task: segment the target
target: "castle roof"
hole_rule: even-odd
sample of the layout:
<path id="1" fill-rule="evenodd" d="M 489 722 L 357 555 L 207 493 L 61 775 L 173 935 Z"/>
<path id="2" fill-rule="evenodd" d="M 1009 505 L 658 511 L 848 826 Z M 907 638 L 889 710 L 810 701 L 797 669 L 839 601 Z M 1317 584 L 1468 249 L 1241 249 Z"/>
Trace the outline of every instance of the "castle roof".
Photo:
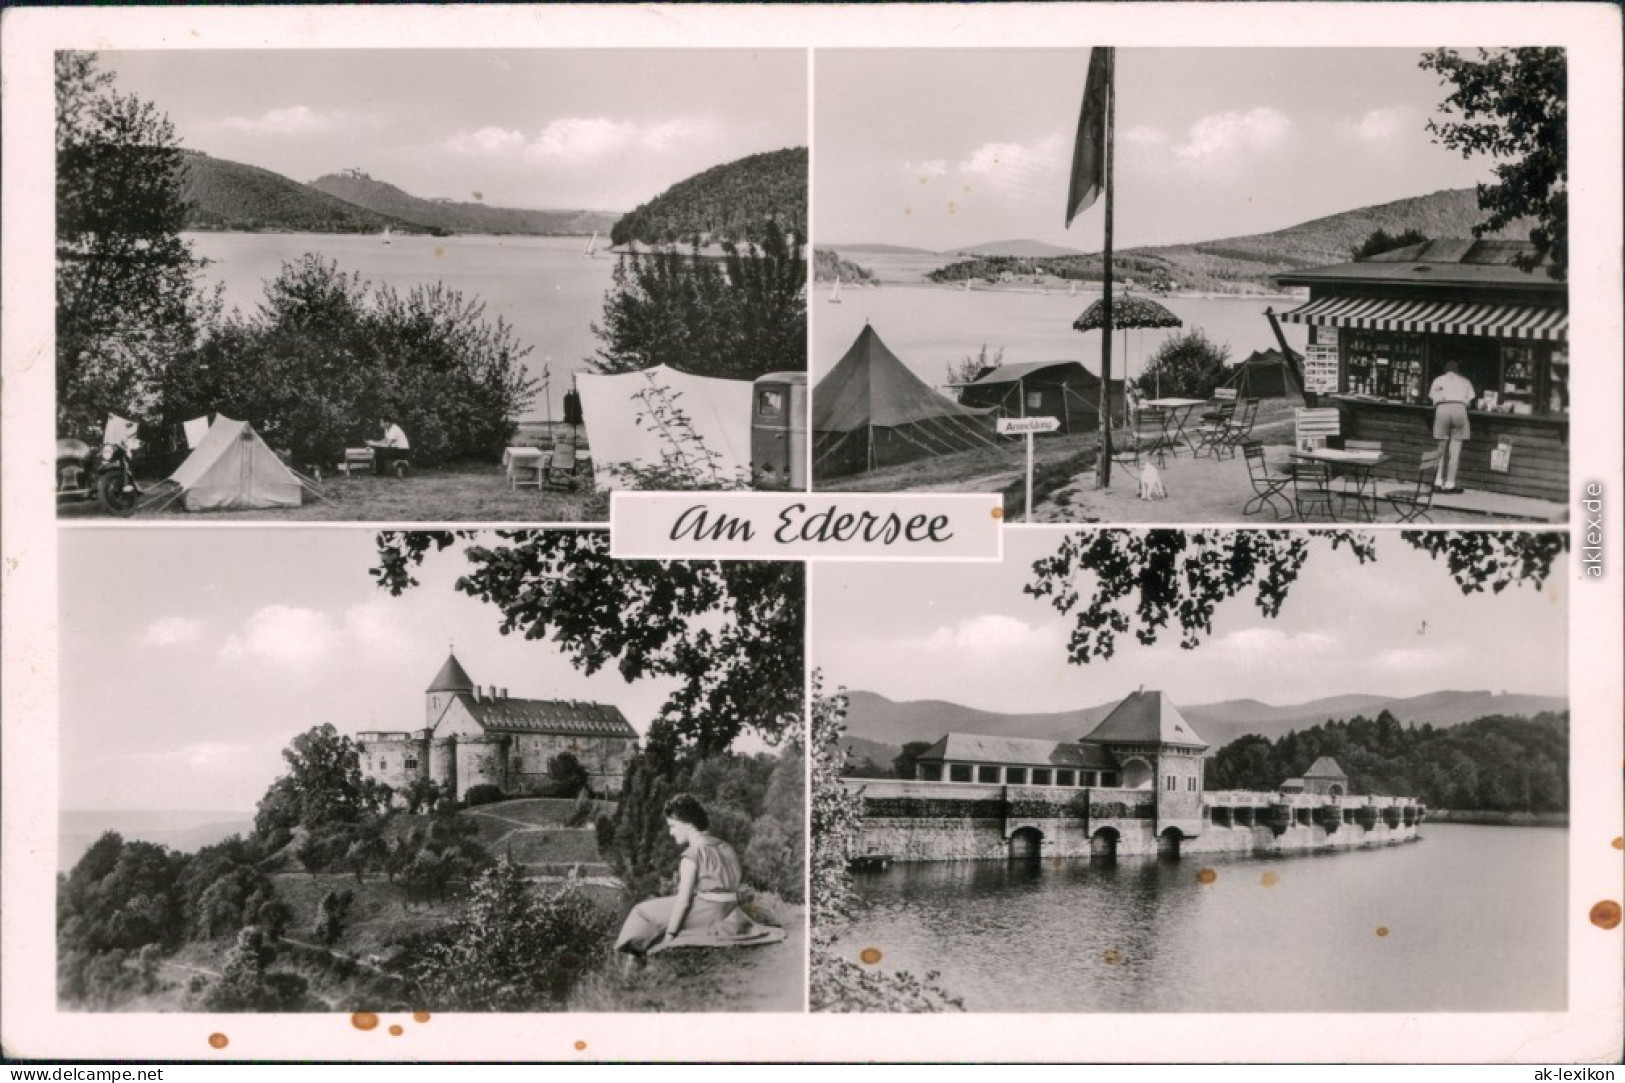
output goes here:
<path id="1" fill-rule="evenodd" d="M 473 692 L 475 686 L 471 679 L 455 657 L 454 653 L 449 652 L 447 659 L 425 692 Z"/>
<path id="2" fill-rule="evenodd" d="M 917 758 L 922 761 L 945 761 L 1032 766 L 1049 766 L 1066 768 L 1111 769 L 1116 767 L 1102 749 L 1072 743 L 1036 739 L 956 733 L 946 735 Z"/>
<path id="3" fill-rule="evenodd" d="M 1346 780 L 1347 776 L 1335 759 L 1329 756 L 1320 756 L 1304 775 L 1304 779 L 1317 778 L 1334 778 Z"/>
<path id="4" fill-rule="evenodd" d="M 1139 690 L 1124 698 L 1083 740 L 1089 742 L 1137 744 L 1166 744 L 1205 748 L 1207 744 L 1162 692 Z"/>
<path id="5" fill-rule="evenodd" d="M 477 698 L 470 692 L 462 692 L 456 698 L 487 732 L 560 736 L 637 738 L 637 733 L 617 707 L 605 704 L 567 700 L 542 700 L 482 697 Z"/>

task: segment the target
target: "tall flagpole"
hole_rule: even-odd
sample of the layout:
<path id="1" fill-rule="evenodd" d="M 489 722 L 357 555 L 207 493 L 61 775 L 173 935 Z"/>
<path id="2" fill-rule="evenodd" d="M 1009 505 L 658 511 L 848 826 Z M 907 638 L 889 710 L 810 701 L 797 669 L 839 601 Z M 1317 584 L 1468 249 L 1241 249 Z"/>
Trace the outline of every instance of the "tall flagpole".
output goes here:
<path id="1" fill-rule="evenodd" d="M 1115 47 L 1106 47 L 1106 113 L 1104 169 L 1104 239 L 1103 310 L 1100 407 L 1101 421 L 1100 461 L 1097 473 L 1098 488 L 1108 488 L 1111 483 L 1112 444 L 1111 435 L 1111 400 L 1113 309 L 1113 220 L 1114 186 Z"/>

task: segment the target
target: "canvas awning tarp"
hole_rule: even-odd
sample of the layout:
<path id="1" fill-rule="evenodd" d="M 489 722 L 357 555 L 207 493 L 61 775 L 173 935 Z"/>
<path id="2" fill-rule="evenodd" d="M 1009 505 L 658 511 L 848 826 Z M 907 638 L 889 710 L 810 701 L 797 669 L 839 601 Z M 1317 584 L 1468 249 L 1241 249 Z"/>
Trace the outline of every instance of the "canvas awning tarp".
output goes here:
<path id="1" fill-rule="evenodd" d="M 651 407 L 661 398 L 685 414 L 695 436 L 714 457 L 717 481 L 728 482 L 749 478 L 753 382 L 695 376 L 664 365 L 634 372 L 615 374 L 579 374 L 576 378 L 591 456 L 600 489 L 624 487 L 615 477 L 614 466 L 626 465 L 659 466 L 674 445 L 655 420 Z"/>
<path id="2" fill-rule="evenodd" d="M 180 486 L 184 506 L 189 510 L 254 509 L 300 506 L 303 483 L 267 446 L 249 423 L 218 416 L 196 448 L 168 479 Z"/>
<path id="3" fill-rule="evenodd" d="M 1283 314 L 1281 318 L 1290 322 L 1334 327 L 1567 342 L 1568 310 L 1560 306 L 1343 297 L 1322 297 Z"/>

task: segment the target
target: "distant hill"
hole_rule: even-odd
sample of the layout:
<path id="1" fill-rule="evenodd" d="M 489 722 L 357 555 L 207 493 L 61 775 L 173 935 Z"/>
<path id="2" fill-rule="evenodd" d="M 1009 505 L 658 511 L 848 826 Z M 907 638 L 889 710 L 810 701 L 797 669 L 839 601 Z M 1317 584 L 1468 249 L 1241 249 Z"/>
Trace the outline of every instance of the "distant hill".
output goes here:
<path id="1" fill-rule="evenodd" d="M 1405 698 L 1360 694 L 1339 695 L 1281 707 L 1249 699 L 1179 707 L 1181 711 L 1209 744 L 1211 753 L 1243 735 L 1258 735 L 1273 739 L 1333 719 L 1348 719 L 1358 714 L 1371 718 L 1386 708 L 1403 724 L 1413 723 L 1447 727 L 1493 715 L 1527 715 L 1568 709 L 1567 697 L 1493 693 L 1486 690 L 1436 692 Z M 1062 712 L 1019 714 L 988 712 L 940 700 L 898 701 L 867 691 L 848 692 L 847 736 L 853 741 L 865 741 L 863 754 L 886 765 L 906 741 L 933 741 L 950 732 L 1029 737 L 1060 741 L 1080 739 L 1112 710 L 1117 701 Z"/>
<path id="2" fill-rule="evenodd" d="M 410 223 L 432 232 L 535 235 L 589 235 L 595 231 L 607 233 L 619 217 L 611 212 L 584 210 L 530 210 L 489 206 L 482 203 L 420 198 L 356 170 L 321 176 L 309 185 L 315 190 L 373 212 Z"/>
<path id="3" fill-rule="evenodd" d="M 914 247 L 877 243 L 870 244 L 829 244 L 829 248 L 841 251 L 864 254 L 923 255 L 934 255 L 939 254 L 932 250 Z"/>
<path id="4" fill-rule="evenodd" d="M 998 256 L 1024 258 L 1034 258 L 1080 256 L 1085 254 L 1082 250 L 1054 245 L 1030 239 L 1019 239 L 990 242 L 951 250 L 953 255 L 974 256 Z"/>
<path id="5" fill-rule="evenodd" d="M 777 222 L 781 230 L 806 240 L 808 149 L 792 148 L 750 156 L 709 169 L 676 184 L 615 222 L 611 237 L 616 246 L 634 241 L 646 244 L 763 240 L 768 222 Z"/>
<path id="6" fill-rule="evenodd" d="M 249 834 L 254 828 L 254 814 L 250 812 L 221 811 L 110 811 L 62 810 L 59 815 L 58 865 L 61 871 L 69 871 L 98 838 L 108 830 L 115 830 L 126 840 L 140 840 L 168 846 L 178 851 L 191 852 L 219 842 L 234 834 Z"/>
<path id="7" fill-rule="evenodd" d="M 840 257 L 834 251 L 820 248 L 814 251 L 814 276 L 816 282 L 832 282 L 838 279 L 845 282 L 868 282 L 876 280 L 875 276 L 869 269 Z"/>
<path id="8" fill-rule="evenodd" d="M 189 205 L 185 227 L 195 230 L 322 232 L 327 233 L 377 233 L 387 225 L 398 230 L 410 228 L 406 222 L 350 203 L 267 170 L 197 153 L 185 155 L 183 197 Z"/>
<path id="9" fill-rule="evenodd" d="M 1260 293 L 1274 290 L 1271 275 L 1307 267 L 1349 262 L 1355 249 L 1379 228 L 1393 235 L 1413 228 L 1431 239 L 1472 237 L 1472 227 L 1484 218 L 1473 189 L 1454 189 L 1338 213 L 1270 232 L 1186 244 L 1121 248 L 1114 255 L 1115 274 L 1142 283 L 1165 283 L 1170 289 L 1212 292 Z M 964 256 L 964 261 L 938 269 L 929 276 L 938 282 L 956 282 L 967 278 L 994 277 L 1011 266 L 999 261 L 1014 259 L 1038 261 L 1015 268 L 1022 273 L 1045 273 L 1063 278 L 1097 281 L 1104 276 L 1100 253 L 1080 253 L 1034 241 L 1004 241 L 957 249 L 944 255 Z M 1490 237 L 1513 239 L 1527 238 L 1529 222 L 1517 222 Z M 841 251 L 861 251 L 861 246 L 844 245 Z"/>

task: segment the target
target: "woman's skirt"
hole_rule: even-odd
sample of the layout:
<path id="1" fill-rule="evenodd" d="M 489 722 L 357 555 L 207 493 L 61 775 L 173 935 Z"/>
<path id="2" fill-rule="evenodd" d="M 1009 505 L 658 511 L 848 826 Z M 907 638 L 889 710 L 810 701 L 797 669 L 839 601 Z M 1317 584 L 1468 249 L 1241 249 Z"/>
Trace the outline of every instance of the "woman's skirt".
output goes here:
<path id="1" fill-rule="evenodd" d="M 678 900 L 673 896 L 653 898 L 638 904 L 628 915 L 616 943 L 616 949 L 636 955 L 650 954 L 677 947 L 733 947 L 776 943 L 786 938 L 784 930 L 756 923 L 733 901 L 716 901 L 695 897 L 676 937 L 666 937 L 666 929 Z"/>

